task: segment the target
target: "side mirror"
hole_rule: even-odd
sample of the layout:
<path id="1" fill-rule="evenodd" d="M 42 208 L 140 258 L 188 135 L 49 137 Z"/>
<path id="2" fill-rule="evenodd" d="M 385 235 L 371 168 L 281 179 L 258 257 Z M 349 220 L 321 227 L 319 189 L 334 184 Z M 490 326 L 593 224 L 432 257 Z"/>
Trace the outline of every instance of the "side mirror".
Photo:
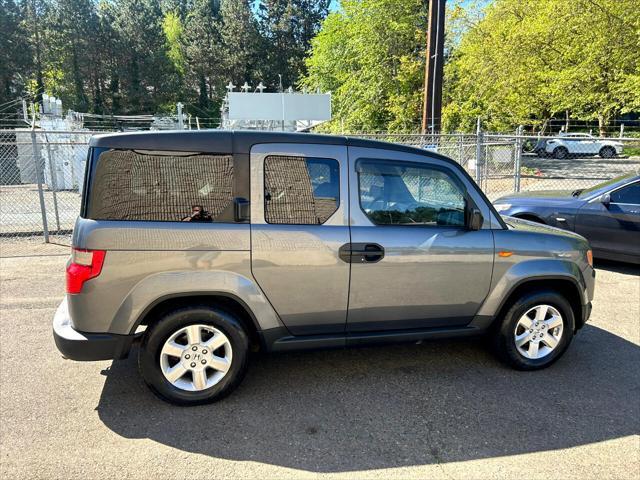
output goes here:
<path id="1" fill-rule="evenodd" d="M 610 194 L 606 193 L 607 194 L 603 194 L 600 198 L 600 201 L 604 206 L 608 208 L 611 202 L 611 199 Z"/>
<path id="2" fill-rule="evenodd" d="M 483 223 L 483 217 L 479 209 L 473 208 L 469 212 L 469 216 L 468 229 L 474 231 L 481 230 Z"/>
<path id="3" fill-rule="evenodd" d="M 240 197 L 236 197 L 234 200 L 234 222 L 242 222 L 249 221 L 250 217 L 250 203 L 247 199 Z"/>

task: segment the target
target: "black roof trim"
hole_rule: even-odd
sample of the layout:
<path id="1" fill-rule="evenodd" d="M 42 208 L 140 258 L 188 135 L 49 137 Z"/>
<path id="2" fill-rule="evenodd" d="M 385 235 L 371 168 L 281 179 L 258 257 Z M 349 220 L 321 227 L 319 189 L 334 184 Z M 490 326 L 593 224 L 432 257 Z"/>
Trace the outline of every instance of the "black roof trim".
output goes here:
<path id="1" fill-rule="evenodd" d="M 227 154 L 232 154 L 232 131 L 220 131 L 213 134 L 209 131 L 144 131 L 142 132 L 132 132 L 98 135 L 91 138 L 90 147 L 125 149 L 154 150 L 165 151 L 194 151 Z"/>
<path id="2" fill-rule="evenodd" d="M 249 153 L 253 145 L 268 143 L 305 143 L 350 146 L 368 148 L 379 148 L 416 154 L 420 154 L 439 159 L 451 161 L 449 158 L 433 152 L 414 147 L 381 141 L 352 137 L 303 133 L 260 131 L 201 130 L 199 131 L 151 131 L 99 135 L 92 137 L 90 143 L 91 147 L 114 148 L 128 148 L 144 150 L 183 151 L 195 151 L 226 154 L 237 153 Z"/>

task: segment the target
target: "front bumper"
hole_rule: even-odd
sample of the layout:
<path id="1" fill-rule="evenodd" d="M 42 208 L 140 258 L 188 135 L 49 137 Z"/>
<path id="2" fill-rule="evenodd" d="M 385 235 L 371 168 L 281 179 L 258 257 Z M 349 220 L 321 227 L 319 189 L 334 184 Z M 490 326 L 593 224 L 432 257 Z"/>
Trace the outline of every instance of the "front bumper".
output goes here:
<path id="1" fill-rule="evenodd" d="M 582 272 L 583 288 L 582 301 L 582 315 L 576 319 L 576 331 L 582 328 L 588 321 L 591 315 L 592 309 L 592 301 L 594 297 L 596 272 L 594 268 L 588 265 Z"/>
<path id="2" fill-rule="evenodd" d="M 64 357 L 72 360 L 85 361 L 105 360 L 126 358 L 136 335 L 123 335 L 104 333 L 91 333 L 79 332 L 73 328 L 69 314 L 66 298 L 58 307 L 53 320 L 53 334 L 56 346 Z"/>
<path id="3" fill-rule="evenodd" d="M 578 328 L 582 327 L 586 324 L 590 317 L 592 310 L 592 304 L 590 301 L 587 305 L 583 306 L 582 313 L 582 321 Z"/>

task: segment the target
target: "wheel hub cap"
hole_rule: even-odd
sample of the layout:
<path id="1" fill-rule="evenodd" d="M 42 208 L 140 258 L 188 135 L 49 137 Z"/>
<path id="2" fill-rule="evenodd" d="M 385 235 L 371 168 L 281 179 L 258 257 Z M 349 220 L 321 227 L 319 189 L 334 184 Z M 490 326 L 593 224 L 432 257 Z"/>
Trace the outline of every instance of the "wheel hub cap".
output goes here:
<path id="1" fill-rule="evenodd" d="M 229 339 L 223 332 L 209 325 L 191 325 L 179 329 L 166 340 L 160 354 L 160 367 L 165 378 L 174 386 L 182 390 L 193 391 L 200 391 L 211 387 L 220 382 L 230 368 L 232 360 L 232 349 Z"/>
<path id="2" fill-rule="evenodd" d="M 539 305 L 529 309 L 518 321 L 514 333 L 514 339 L 516 347 L 521 355 L 530 359 L 539 359 L 548 355 L 556 349 L 562 337 L 563 329 L 563 320 L 561 314 L 555 307 L 548 305 Z"/>

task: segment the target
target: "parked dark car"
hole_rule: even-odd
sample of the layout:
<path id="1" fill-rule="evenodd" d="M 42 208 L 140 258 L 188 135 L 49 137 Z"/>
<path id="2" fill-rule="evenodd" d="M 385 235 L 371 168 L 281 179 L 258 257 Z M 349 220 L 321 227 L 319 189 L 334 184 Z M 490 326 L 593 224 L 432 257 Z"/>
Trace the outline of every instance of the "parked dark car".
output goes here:
<path id="1" fill-rule="evenodd" d="M 610 180 L 587 189 L 525 192 L 502 197 L 494 202 L 497 211 L 504 216 L 512 216 L 573 231 L 582 235 L 589 240 L 596 258 L 608 259 L 640 264 L 640 172 L 636 171 Z"/>

